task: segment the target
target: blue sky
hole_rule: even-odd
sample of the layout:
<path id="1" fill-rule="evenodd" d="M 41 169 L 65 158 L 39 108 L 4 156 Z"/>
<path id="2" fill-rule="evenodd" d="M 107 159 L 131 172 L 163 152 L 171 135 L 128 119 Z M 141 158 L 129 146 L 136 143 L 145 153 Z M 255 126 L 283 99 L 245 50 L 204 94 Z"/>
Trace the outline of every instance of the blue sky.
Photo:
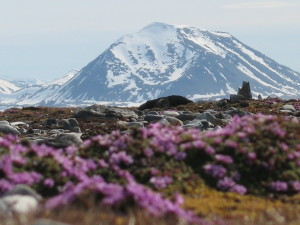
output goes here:
<path id="1" fill-rule="evenodd" d="M 0 13 L 0 78 L 11 79 L 35 79 L 50 80 L 61 76 L 74 69 L 80 69 L 104 51 L 111 44 L 125 34 L 133 33 L 152 22 L 163 22 L 173 24 L 181 24 L 197 26 L 205 29 L 229 32 L 241 41 L 280 63 L 300 72 L 300 0 L 294 0 L 194 0 L 109 0 L 29 0 L 23 1 L 17 0 L 1 1 Z"/>

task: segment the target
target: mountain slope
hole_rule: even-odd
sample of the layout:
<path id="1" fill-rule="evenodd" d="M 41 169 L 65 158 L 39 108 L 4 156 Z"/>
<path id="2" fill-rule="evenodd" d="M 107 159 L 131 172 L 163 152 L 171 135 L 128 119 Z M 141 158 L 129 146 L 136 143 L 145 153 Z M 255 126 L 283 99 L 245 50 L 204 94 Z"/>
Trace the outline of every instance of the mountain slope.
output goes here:
<path id="1" fill-rule="evenodd" d="M 141 102 L 149 99 L 173 94 L 186 96 L 192 99 L 228 97 L 229 93 L 235 93 L 243 81 L 250 81 L 254 97 L 260 94 L 264 96 L 274 95 L 284 97 L 300 97 L 300 74 L 280 64 L 242 43 L 228 33 L 207 31 L 195 27 L 185 26 L 176 26 L 160 23 L 153 23 L 134 34 L 125 36 L 112 45 L 104 52 L 80 71 L 78 75 L 59 89 L 55 95 L 45 101 L 53 104 L 66 103 L 80 103 L 87 100 L 102 101 L 130 101 Z"/>
<path id="2" fill-rule="evenodd" d="M 9 94 L 20 89 L 20 88 L 13 84 L 13 83 L 6 81 L 2 79 L 0 79 L 0 93 L 3 94 Z"/>
<path id="3" fill-rule="evenodd" d="M 18 82 L 22 87 L 15 91 L 7 94 L 3 94 L 1 95 L 2 99 L 2 105 L 6 105 L 7 107 L 24 106 L 34 105 L 38 105 L 45 99 L 50 97 L 64 84 L 74 77 L 78 72 L 79 71 L 75 70 L 68 73 L 62 77 L 58 79 L 49 82 L 45 82 L 37 81 L 33 83 L 22 82 Z"/>

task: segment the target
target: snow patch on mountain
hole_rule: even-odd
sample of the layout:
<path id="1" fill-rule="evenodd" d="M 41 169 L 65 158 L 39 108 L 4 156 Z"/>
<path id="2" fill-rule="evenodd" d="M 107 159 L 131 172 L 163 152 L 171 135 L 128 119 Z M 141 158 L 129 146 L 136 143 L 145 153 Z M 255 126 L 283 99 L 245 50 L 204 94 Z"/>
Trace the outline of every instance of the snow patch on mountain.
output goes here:
<path id="1" fill-rule="evenodd" d="M 1 79 L 0 80 L 0 93 L 5 94 L 9 94 L 20 89 L 20 88 L 15 85 L 12 83 L 8 81 Z"/>

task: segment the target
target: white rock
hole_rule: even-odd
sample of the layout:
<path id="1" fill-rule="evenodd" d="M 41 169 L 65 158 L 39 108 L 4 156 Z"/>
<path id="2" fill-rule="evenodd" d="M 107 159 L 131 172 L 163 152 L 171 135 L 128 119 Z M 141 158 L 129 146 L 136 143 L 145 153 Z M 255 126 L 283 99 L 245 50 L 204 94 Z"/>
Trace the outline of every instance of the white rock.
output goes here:
<path id="1" fill-rule="evenodd" d="M 3 213 L 4 215 L 8 212 L 12 212 L 20 214 L 26 214 L 32 212 L 33 212 L 37 209 L 39 204 L 37 199 L 31 196 L 23 195 L 7 195 L 9 196 L 5 196 L 0 199 L 0 205 L 5 206 L 3 207 L 5 211 L 6 212 L 0 212 Z"/>
<path id="2" fill-rule="evenodd" d="M 296 110 L 293 105 L 285 104 L 287 105 L 283 105 L 282 108 L 284 110 L 289 110 L 293 112 L 296 111 Z"/>
<path id="3" fill-rule="evenodd" d="M 168 116 L 175 117 L 181 114 L 175 111 L 165 111 L 164 110 L 163 115 Z"/>

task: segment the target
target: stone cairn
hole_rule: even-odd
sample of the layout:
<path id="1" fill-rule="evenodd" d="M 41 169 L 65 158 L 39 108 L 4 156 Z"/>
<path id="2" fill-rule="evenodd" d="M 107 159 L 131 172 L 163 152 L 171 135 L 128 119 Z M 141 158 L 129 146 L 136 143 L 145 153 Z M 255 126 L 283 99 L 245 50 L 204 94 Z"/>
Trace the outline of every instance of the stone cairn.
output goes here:
<path id="1" fill-rule="evenodd" d="M 245 81 L 243 81 L 242 88 L 240 88 L 239 87 L 238 92 L 237 94 L 242 96 L 246 99 L 244 100 L 248 100 L 252 99 L 252 96 L 250 88 L 250 83 Z"/>

